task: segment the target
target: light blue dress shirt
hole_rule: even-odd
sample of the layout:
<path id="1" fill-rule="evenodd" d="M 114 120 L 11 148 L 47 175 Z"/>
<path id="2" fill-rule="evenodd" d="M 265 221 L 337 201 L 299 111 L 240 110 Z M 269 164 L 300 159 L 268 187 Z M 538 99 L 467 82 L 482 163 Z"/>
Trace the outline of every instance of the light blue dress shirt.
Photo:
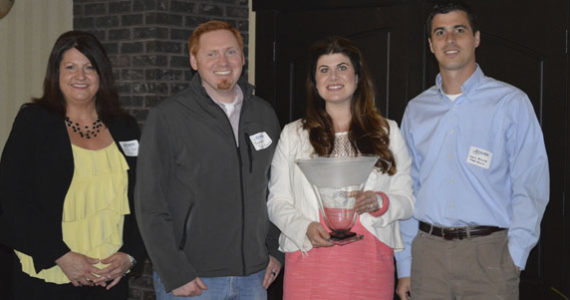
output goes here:
<path id="1" fill-rule="evenodd" d="M 510 85 L 485 76 L 478 65 L 476 70 L 462 86 L 462 95 L 452 101 L 443 94 L 441 74 L 436 77 L 436 84 L 409 102 L 402 121 L 402 132 L 413 160 L 411 171 L 416 199 L 414 218 L 401 222 L 401 228 L 406 250 L 396 253 L 398 277 L 409 277 L 411 266 L 411 243 L 418 230 L 418 220 L 444 227 L 487 225 L 508 228 L 509 250 L 515 264 L 523 270 L 529 253 L 538 241 L 542 216 L 549 199 L 549 179 L 548 162 L 541 129 L 530 101 L 525 93 Z"/>

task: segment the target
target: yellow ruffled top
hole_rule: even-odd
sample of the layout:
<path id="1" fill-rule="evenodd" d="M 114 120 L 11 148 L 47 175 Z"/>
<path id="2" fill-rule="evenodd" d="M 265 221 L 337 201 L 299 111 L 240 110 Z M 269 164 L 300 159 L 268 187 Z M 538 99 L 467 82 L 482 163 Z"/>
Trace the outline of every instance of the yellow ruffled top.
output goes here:
<path id="1" fill-rule="evenodd" d="M 128 198 L 128 165 L 116 144 L 112 144 L 100 150 L 90 150 L 72 145 L 75 168 L 72 180 L 64 202 L 62 222 L 63 240 L 71 250 L 96 259 L 105 259 L 118 251 L 123 243 L 123 233 L 124 215 L 130 214 Z M 35 273 L 33 258 L 21 252 L 15 251 L 22 265 L 23 272 L 50 283 L 63 284 L 70 282 L 58 265 Z M 105 268 L 104 264 L 98 263 L 96 267 Z"/>

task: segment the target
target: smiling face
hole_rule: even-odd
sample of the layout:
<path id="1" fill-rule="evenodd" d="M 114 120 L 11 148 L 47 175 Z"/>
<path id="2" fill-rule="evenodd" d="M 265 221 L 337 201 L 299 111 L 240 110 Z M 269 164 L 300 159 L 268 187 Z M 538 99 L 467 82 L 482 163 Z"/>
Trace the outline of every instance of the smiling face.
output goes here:
<path id="1" fill-rule="evenodd" d="M 72 104 L 79 104 L 94 103 L 96 94 L 99 89 L 99 76 L 95 68 L 91 63 L 88 58 L 75 48 L 72 48 L 64 52 L 59 69 L 59 85 L 67 105 Z"/>
<path id="2" fill-rule="evenodd" d="M 464 71 L 469 74 L 475 71 L 476 67 L 475 56 L 475 49 L 479 46 L 480 38 L 480 31 L 473 33 L 466 13 L 460 10 L 456 10 L 445 14 L 439 14 L 435 15 L 432 21 L 431 32 L 430 38 L 428 39 L 431 52 L 434 54 L 439 64 L 440 72 Z"/>
<path id="3" fill-rule="evenodd" d="M 245 59 L 241 48 L 236 38 L 230 30 L 215 30 L 202 34 L 199 39 L 197 54 L 191 54 L 190 61 L 192 68 L 199 72 L 203 85 L 209 94 L 221 101 L 228 100 L 232 102 L 236 84 L 241 74 Z M 231 94 L 230 98 L 226 97 Z"/>
<path id="4" fill-rule="evenodd" d="M 349 57 L 341 53 L 335 53 L 333 54 L 326 54 L 319 57 L 316 65 L 315 78 L 316 88 L 320 97 L 326 101 L 326 105 L 343 104 L 350 104 L 358 82 L 358 77 Z"/>

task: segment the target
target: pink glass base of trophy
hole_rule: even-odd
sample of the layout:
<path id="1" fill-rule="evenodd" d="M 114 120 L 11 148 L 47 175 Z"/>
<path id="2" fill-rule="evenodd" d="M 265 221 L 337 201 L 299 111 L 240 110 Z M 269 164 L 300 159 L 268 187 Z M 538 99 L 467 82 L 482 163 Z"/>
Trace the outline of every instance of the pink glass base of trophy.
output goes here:
<path id="1" fill-rule="evenodd" d="M 365 182 L 379 157 L 369 156 L 359 156 L 361 157 L 330 158 L 320 157 L 312 159 L 301 160 L 297 160 L 297 164 L 313 187 L 319 206 L 321 214 L 327 226 L 330 230 L 331 242 L 338 245 L 344 245 L 362 239 L 364 235 L 358 235 L 350 230 L 356 222 L 358 215 L 355 210 L 355 206 L 356 198 L 363 188 Z"/>
<path id="2" fill-rule="evenodd" d="M 333 228 L 335 232 L 335 236 L 343 236 L 347 234 L 347 230 L 349 232 L 353 225 L 353 220 L 355 217 L 355 213 L 356 213 L 354 208 L 334 208 L 324 207 L 324 213 L 326 217 L 329 228 Z"/>
<path id="3" fill-rule="evenodd" d="M 328 208 L 324 208 L 324 214 L 327 221 L 326 222 L 328 227 L 333 230 L 330 234 L 331 236 L 331 240 L 341 240 L 352 237 L 356 236 L 356 233 L 350 231 L 353 225 L 352 221 L 355 216 L 355 209 Z"/>
<path id="4" fill-rule="evenodd" d="M 327 227 L 331 230 L 330 235 L 330 241 L 335 244 L 342 245 L 355 241 L 360 240 L 363 236 L 355 233 L 351 231 L 358 217 L 354 207 L 357 194 L 362 190 L 362 185 L 357 186 L 350 186 L 338 188 L 323 188 L 314 187 L 320 206 L 321 213 Z"/>

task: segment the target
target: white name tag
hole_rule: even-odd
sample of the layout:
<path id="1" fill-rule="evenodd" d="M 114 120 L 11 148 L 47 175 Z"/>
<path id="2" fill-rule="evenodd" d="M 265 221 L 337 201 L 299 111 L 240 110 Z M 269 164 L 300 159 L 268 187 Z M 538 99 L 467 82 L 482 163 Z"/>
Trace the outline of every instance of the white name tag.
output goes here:
<path id="1" fill-rule="evenodd" d="M 265 132 L 260 132 L 249 136 L 250 140 L 254 147 L 256 151 L 259 151 L 265 149 L 271 145 L 272 141 L 268 134 Z"/>
<path id="2" fill-rule="evenodd" d="M 486 169 L 489 169 L 492 159 L 492 153 L 486 150 L 477 147 L 471 146 L 469 152 L 467 159 L 467 163 Z"/>
<path id="3" fill-rule="evenodd" d="M 129 141 L 120 141 L 119 143 L 125 155 L 131 157 L 136 157 L 138 156 L 139 148 L 139 144 L 137 140 L 133 140 Z"/>

